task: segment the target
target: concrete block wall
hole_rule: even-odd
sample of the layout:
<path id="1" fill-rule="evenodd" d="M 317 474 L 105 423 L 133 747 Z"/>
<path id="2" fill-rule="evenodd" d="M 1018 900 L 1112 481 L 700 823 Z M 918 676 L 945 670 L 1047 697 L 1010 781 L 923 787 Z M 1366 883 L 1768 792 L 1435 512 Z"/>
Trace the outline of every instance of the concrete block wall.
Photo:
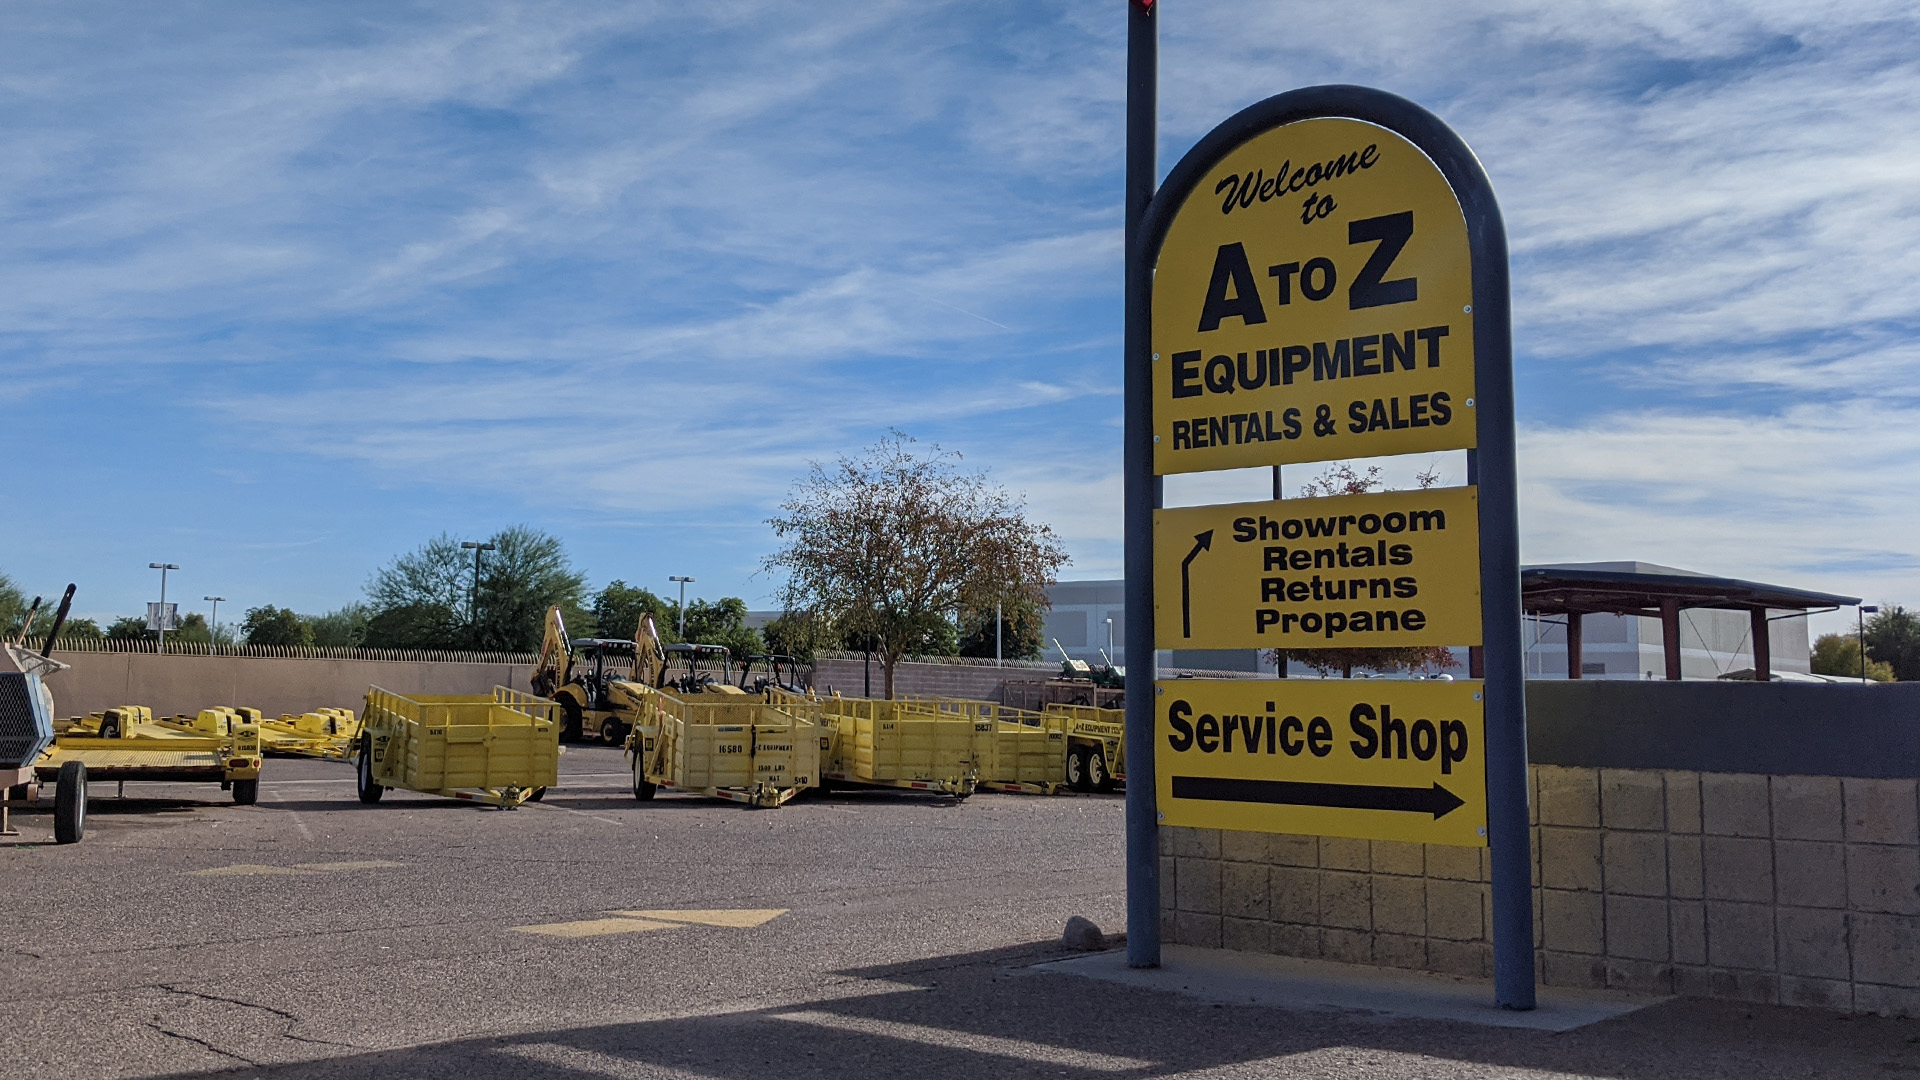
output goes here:
<path id="1" fill-rule="evenodd" d="M 1920 785 L 1913 780 L 1535 766 L 1533 770 L 1535 919 L 1539 974 L 1543 985 L 1624 989 L 1920 1017 Z M 1162 827 L 1162 931 L 1171 942 L 1487 977 L 1491 975 L 1489 860 L 1481 849 Z"/>

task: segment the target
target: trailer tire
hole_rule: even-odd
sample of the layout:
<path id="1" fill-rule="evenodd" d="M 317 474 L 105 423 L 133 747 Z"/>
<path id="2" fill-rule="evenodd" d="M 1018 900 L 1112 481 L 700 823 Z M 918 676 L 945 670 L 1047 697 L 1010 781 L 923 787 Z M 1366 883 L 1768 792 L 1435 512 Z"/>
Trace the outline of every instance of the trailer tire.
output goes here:
<path id="1" fill-rule="evenodd" d="M 1066 778 L 1068 787 L 1075 792 L 1089 792 L 1092 787 L 1089 778 L 1088 747 L 1073 746 L 1069 748 L 1066 763 Z"/>
<path id="2" fill-rule="evenodd" d="M 234 805 L 249 806 L 257 803 L 259 780 L 255 779 L 235 779 L 232 784 L 232 794 Z"/>
<path id="3" fill-rule="evenodd" d="M 362 737 L 356 773 L 358 799 L 365 804 L 378 803 L 384 793 L 384 788 L 373 781 L 371 761 L 371 738 Z"/>
<path id="4" fill-rule="evenodd" d="M 644 778 L 643 766 L 640 760 L 636 755 L 633 766 L 633 793 L 636 801 L 652 801 L 658 787 Z"/>
<path id="5" fill-rule="evenodd" d="M 1089 750 L 1087 776 L 1092 790 L 1099 793 L 1109 793 L 1113 791 L 1115 782 L 1104 756 L 1104 749 L 1095 747 Z"/>
<path id="6" fill-rule="evenodd" d="M 88 806 L 87 769 L 82 761 L 70 761 L 62 764 L 57 781 L 54 820 L 54 836 L 57 844 L 71 844 L 80 842 L 84 836 Z"/>

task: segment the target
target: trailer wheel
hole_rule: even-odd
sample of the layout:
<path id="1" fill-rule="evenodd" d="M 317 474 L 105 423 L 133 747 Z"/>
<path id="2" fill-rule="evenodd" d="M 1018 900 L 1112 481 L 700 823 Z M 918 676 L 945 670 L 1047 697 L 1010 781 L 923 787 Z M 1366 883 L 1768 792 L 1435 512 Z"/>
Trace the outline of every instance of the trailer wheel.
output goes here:
<path id="1" fill-rule="evenodd" d="M 1077 792 L 1088 792 L 1092 787 L 1089 777 L 1090 769 L 1088 748 L 1081 746 L 1073 746 L 1069 748 L 1066 764 L 1066 776 L 1068 787 Z"/>
<path id="2" fill-rule="evenodd" d="M 83 840 L 87 814 L 87 769 L 82 761 L 71 761 L 61 764 L 57 782 L 54 821 L 54 835 L 57 844 L 73 844 Z"/>
<path id="3" fill-rule="evenodd" d="M 234 804 L 242 806 L 254 805 L 257 801 L 259 780 L 255 779 L 235 779 L 232 784 L 232 795 Z"/>
<path id="4" fill-rule="evenodd" d="M 643 765 L 640 759 L 636 754 L 633 765 L 633 794 L 637 801 L 652 801 L 657 789 L 655 784 L 647 781 L 644 777 Z"/>
<path id="5" fill-rule="evenodd" d="M 371 737 L 362 737 L 357 772 L 357 786 L 358 798 L 362 803 L 371 804 L 379 802 L 384 792 L 384 788 L 373 781 L 371 758 Z"/>
<path id="6" fill-rule="evenodd" d="M 1104 758 L 1104 749 L 1096 747 L 1090 749 L 1088 756 L 1088 768 L 1087 772 L 1089 783 L 1093 790 L 1100 793 L 1109 793 L 1113 791 L 1115 782 Z"/>

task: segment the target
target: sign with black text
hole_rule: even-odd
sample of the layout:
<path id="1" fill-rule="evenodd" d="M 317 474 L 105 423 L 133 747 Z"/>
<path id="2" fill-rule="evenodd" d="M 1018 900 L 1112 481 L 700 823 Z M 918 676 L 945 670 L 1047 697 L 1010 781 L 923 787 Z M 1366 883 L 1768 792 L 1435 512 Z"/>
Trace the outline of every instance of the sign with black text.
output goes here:
<path id="1" fill-rule="evenodd" d="M 1428 644 L 1475 645 L 1481 643 L 1477 491 L 1471 486 L 1155 510 L 1155 644 L 1162 649 L 1273 649 L 1393 647 Z"/>
<path id="2" fill-rule="evenodd" d="M 1483 686 L 1477 681 L 1353 680 L 1169 680 L 1155 684 L 1158 806 L 1162 824 L 1170 825 L 1472 846 L 1487 845 Z"/>
<path id="3" fill-rule="evenodd" d="M 1152 290 L 1154 472 L 1164 474 L 1467 448 L 1475 446 L 1471 259 L 1465 222 L 1451 187 L 1434 163 L 1408 140 L 1379 126 L 1347 118 L 1316 118 L 1283 125 L 1246 141 L 1212 169 L 1176 213 L 1159 254 Z"/>

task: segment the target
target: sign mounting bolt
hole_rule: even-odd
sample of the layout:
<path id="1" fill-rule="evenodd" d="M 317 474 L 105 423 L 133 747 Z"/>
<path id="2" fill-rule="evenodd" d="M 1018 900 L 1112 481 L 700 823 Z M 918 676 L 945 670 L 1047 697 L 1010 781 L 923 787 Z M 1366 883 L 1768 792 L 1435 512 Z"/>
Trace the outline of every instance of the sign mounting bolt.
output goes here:
<path id="1" fill-rule="evenodd" d="M 1473 310 L 1472 305 L 1467 305 L 1463 307 L 1463 313 L 1467 314 L 1471 314 Z"/>

